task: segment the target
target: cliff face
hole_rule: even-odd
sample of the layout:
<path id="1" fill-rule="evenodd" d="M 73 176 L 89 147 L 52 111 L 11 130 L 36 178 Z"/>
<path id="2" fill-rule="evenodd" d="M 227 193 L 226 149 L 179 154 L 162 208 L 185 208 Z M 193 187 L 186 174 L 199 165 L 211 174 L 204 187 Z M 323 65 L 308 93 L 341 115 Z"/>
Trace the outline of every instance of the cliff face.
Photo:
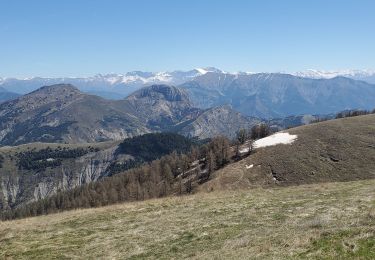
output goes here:
<path id="1" fill-rule="evenodd" d="M 202 111 L 192 106 L 192 104 L 187 93 L 183 90 L 172 86 L 162 85 L 154 85 L 135 92 L 126 98 L 126 101 L 130 103 L 133 110 L 138 118 L 150 129 L 157 131 L 169 130 L 175 126 L 175 125 L 188 120 L 196 118 Z"/>
<path id="2" fill-rule="evenodd" d="M 193 137 L 198 136 L 203 139 L 212 137 L 220 135 L 226 136 L 230 138 L 234 138 L 238 130 L 243 129 L 248 129 L 260 122 L 260 120 L 255 118 L 247 117 L 243 116 L 238 112 L 234 111 L 230 106 L 226 105 L 209 109 L 205 111 L 194 120 L 180 130 L 179 133 L 183 135 Z"/>
<path id="3" fill-rule="evenodd" d="M 0 210 L 10 208 L 17 207 L 18 205 L 40 199 L 57 192 L 59 190 L 69 190 L 81 185 L 95 181 L 107 175 L 109 167 L 113 162 L 125 160 L 129 158 L 121 158 L 116 155 L 117 144 L 108 144 L 98 150 L 91 152 L 75 158 L 69 158 L 62 160 L 61 165 L 39 170 L 28 170 L 22 169 L 18 166 L 16 157 L 18 152 L 22 151 L 25 147 L 2 148 L 0 152 L 6 151 L 6 156 L 1 169 L 0 167 Z"/>
<path id="4" fill-rule="evenodd" d="M 16 204 L 17 198 L 20 188 L 19 181 L 19 177 L 15 177 L 7 176 L 8 177 L 4 177 L 1 179 L 0 192 L 0 209 L 7 208 L 10 206 L 8 205 Z"/>

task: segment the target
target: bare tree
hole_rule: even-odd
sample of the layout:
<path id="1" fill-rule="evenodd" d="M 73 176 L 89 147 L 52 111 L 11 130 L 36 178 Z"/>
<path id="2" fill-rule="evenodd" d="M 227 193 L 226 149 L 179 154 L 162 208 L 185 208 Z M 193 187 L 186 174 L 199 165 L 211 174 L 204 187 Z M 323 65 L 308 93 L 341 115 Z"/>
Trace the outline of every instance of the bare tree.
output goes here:
<path id="1" fill-rule="evenodd" d="M 237 160 L 241 158 L 240 147 L 240 142 L 238 141 L 236 141 L 235 146 L 235 157 Z"/>
<path id="2" fill-rule="evenodd" d="M 190 178 L 185 184 L 185 188 L 187 193 L 191 193 L 192 191 L 192 182 Z"/>
<path id="3" fill-rule="evenodd" d="M 240 144 L 244 144 L 248 136 L 247 131 L 245 129 L 241 129 L 237 132 L 236 136 L 237 134 L 237 140 Z"/>
<path id="4" fill-rule="evenodd" d="M 249 139 L 248 142 L 247 147 L 248 145 L 248 152 L 249 156 L 253 151 L 254 147 L 254 140 L 253 139 Z"/>
<path id="5" fill-rule="evenodd" d="M 206 165 L 208 172 L 208 178 L 210 174 L 215 171 L 216 167 L 216 159 L 214 153 L 213 154 L 212 150 L 209 150 L 206 157 L 206 161 L 207 165 Z"/>

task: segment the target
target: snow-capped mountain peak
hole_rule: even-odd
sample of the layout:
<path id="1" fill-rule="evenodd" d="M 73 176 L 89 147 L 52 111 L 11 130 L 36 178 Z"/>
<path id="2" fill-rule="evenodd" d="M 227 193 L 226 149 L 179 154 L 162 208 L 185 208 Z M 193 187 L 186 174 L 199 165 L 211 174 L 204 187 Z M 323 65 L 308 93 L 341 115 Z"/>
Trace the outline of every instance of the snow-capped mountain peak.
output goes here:
<path id="1" fill-rule="evenodd" d="M 219 79 L 233 76 L 234 80 L 241 77 L 253 75 L 260 80 L 271 79 L 274 73 L 236 72 L 228 72 L 212 67 L 203 67 L 187 71 L 177 70 L 173 71 L 155 72 L 134 71 L 121 74 L 113 73 L 103 74 L 99 74 L 89 77 L 69 77 L 53 78 L 35 77 L 19 79 L 6 77 L 0 78 L 0 86 L 10 91 L 24 94 L 32 91 L 42 86 L 45 86 L 62 83 L 72 84 L 76 86 L 81 90 L 87 92 L 103 95 L 109 92 L 117 94 L 122 98 L 137 89 L 154 84 L 165 84 L 177 86 L 184 83 L 195 79 L 199 77 L 203 77 L 208 73 L 216 73 Z M 328 71 L 311 69 L 302 72 L 290 73 L 281 73 L 284 74 L 290 74 L 300 77 L 318 79 L 323 78 L 327 79 L 341 76 L 364 81 L 375 85 L 375 70 L 368 69 L 364 70 L 344 70 Z M 207 77 L 211 80 L 211 77 Z"/>
<path id="2" fill-rule="evenodd" d="M 202 75 L 209 73 L 207 72 L 222 73 L 226 73 L 226 72 L 221 70 L 214 67 L 207 67 L 203 68 L 196 68 L 195 70 L 199 72 Z"/>
<path id="3" fill-rule="evenodd" d="M 323 78 L 327 79 L 336 77 L 340 76 L 358 79 L 373 76 L 375 75 L 375 70 L 366 69 L 364 70 L 352 70 L 348 69 L 344 70 L 334 70 L 330 71 L 320 70 L 310 69 L 305 71 L 293 73 L 293 75 L 301 77 L 310 78 L 315 78 L 315 79 L 319 78 Z"/>
<path id="4" fill-rule="evenodd" d="M 207 73 L 208 73 L 208 71 L 202 68 L 196 68 L 196 69 L 199 73 L 203 75 Z"/>

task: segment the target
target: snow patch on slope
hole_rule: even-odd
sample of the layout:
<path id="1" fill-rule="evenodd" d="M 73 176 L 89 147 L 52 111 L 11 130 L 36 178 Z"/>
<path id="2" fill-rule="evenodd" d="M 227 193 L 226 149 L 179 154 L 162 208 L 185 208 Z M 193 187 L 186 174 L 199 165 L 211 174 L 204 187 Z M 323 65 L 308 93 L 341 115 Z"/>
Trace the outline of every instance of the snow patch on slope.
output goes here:
<path id="1" fill-rule="evenodd" d="M 197 70 L 200 74 L 204 75 L 204 74 L 208 73 L 208 71 L 204 69 L 200 68 L 199 68 L 194 69 Z"/>
<path id="2" fill-rule="evenodd" d="M 299 136 L 295 135 L 292 135 L 288 133 L 286 133 L 280 132 L 264 138 L 258 140 L 254 142 L 253 147 L 255 148 L 259 148 L 277 145 L 280 144 L 290 144 L 294 142 L 297 138 Z M 240 150 L 240 153 L 247 153 L 249 150 L 249 148 L 244 148 Z"/>
<path id="3" fill-rule="evenodd" d="M 254 148 L 258 148 L 276 145 L 279 144 L 290 144 L 294 142 L 297 138 L 297 135 L 292 135 L 288 133 L 277 133 L 272 135 L 258 140 L 254 142 Z"/>

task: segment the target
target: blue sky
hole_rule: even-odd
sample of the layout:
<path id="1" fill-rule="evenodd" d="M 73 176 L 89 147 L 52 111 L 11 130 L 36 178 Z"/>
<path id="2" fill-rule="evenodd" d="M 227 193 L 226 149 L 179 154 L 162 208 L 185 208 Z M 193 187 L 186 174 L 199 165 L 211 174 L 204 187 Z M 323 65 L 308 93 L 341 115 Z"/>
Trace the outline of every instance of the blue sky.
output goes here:
<path id="1" fill-rule="evenodd" d="M 112 72 L 121 73 L 134 70 L 159 71 L 180 69 L 184 70 L 197 67 L 214 66 L 229 71 L 262 71 L 273 72 L 280 71 L 291 72 L 312 68 L 329 70 L 350 68 L 361 69 L 375 69 L 375 0 L 243 0 L 114 0 L 66 0 L 62 1 L 44 0 L 0 0 L 0 77 L 56 76 L 86 76 L 95 74 Z"/>

